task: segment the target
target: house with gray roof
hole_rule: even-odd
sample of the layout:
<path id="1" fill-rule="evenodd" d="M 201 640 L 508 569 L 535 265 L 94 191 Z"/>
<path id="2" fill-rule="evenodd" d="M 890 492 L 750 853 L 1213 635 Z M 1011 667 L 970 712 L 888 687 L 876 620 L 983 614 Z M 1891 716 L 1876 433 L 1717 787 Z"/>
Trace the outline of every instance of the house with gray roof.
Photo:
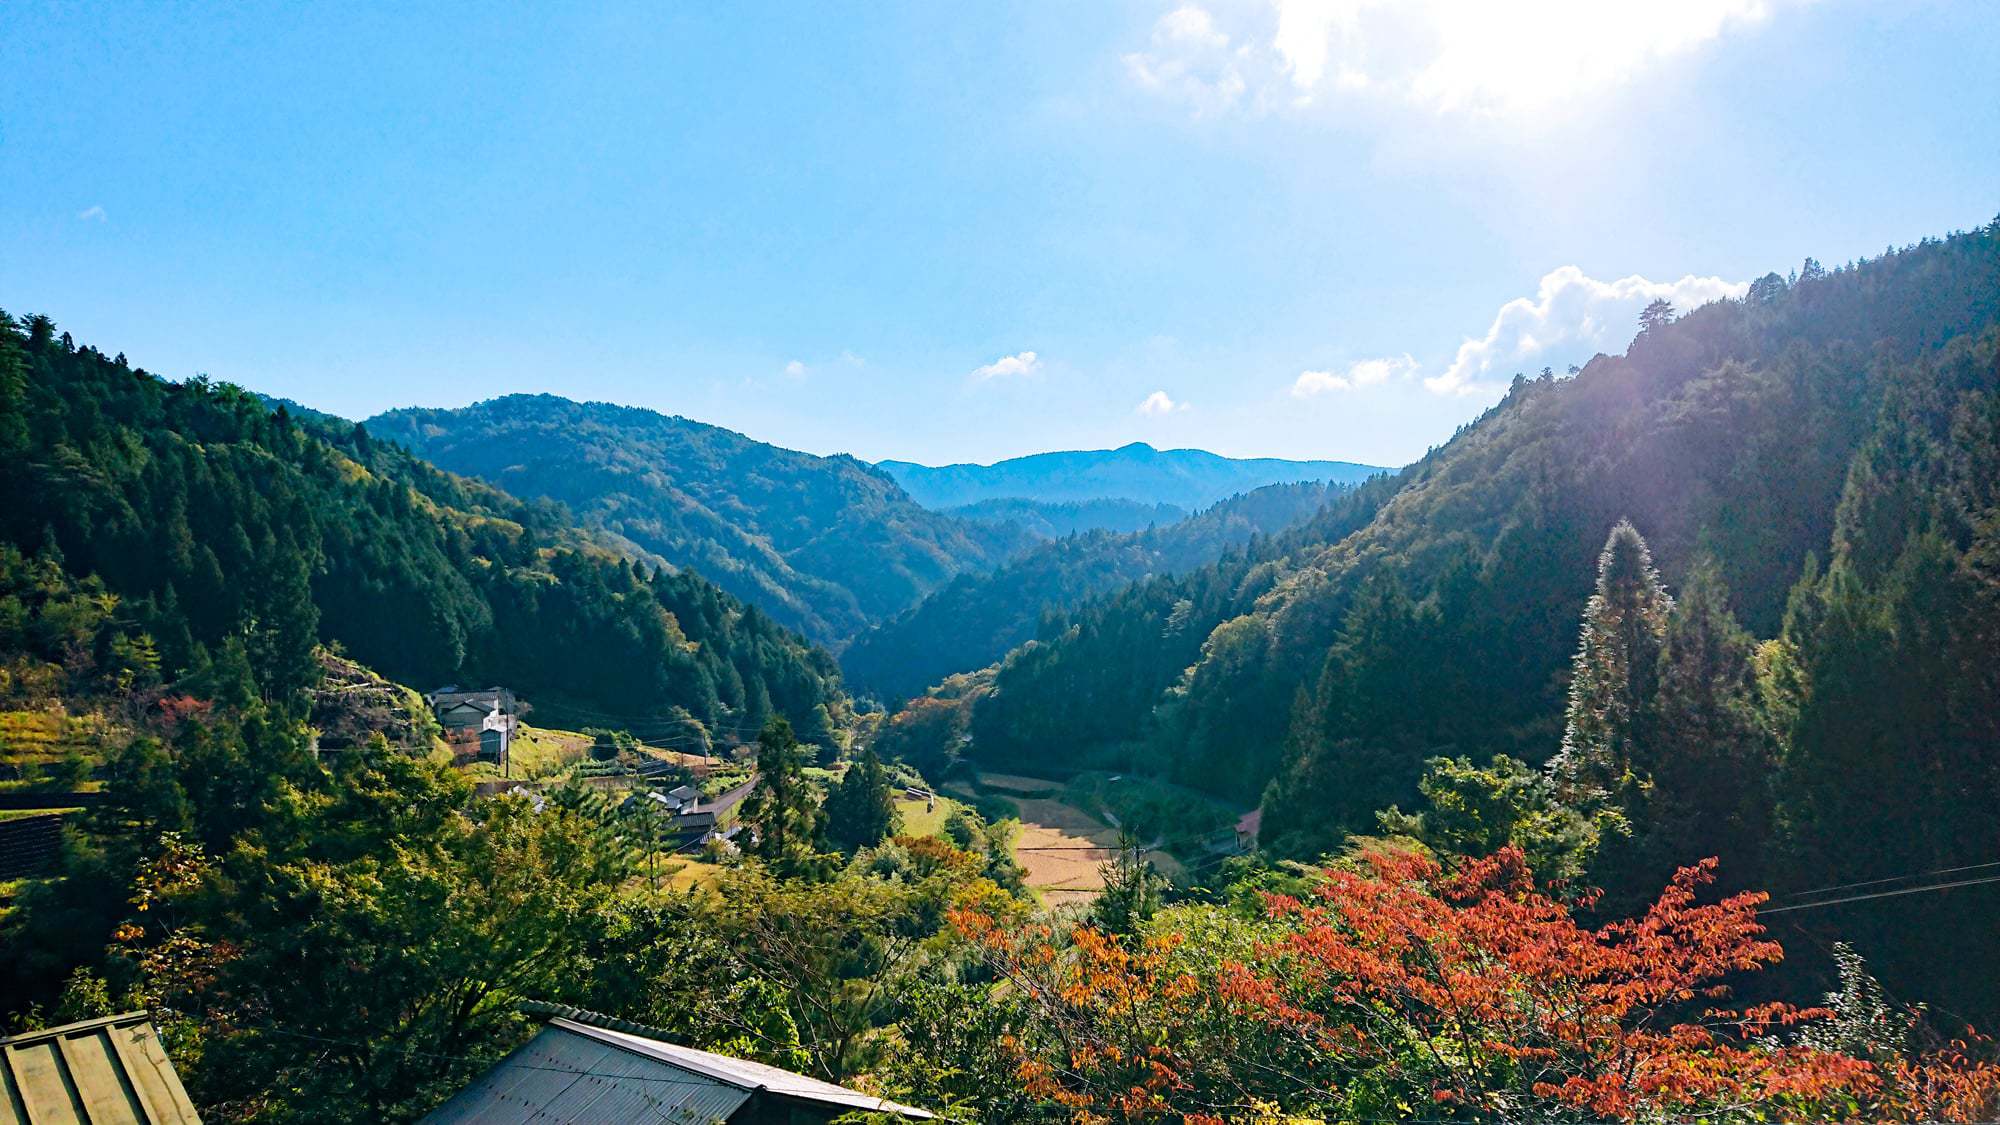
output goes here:
<path id="1" fill-rule="evenodd" d="M 422 1120 L 429 1125 L 525 1125 L 530 1122 L 612 1122 L 627 1125 L 823 1125 L 854 1111 L 887 1114 L 907 1120 L 933 1120 L 930 1112 L 775 1067 L 671 1043 L 654 1029 L 579 1009 L 543 1004 L 526 1004 L 523 1010 L 546 1020 L 540 1032 Z"/>

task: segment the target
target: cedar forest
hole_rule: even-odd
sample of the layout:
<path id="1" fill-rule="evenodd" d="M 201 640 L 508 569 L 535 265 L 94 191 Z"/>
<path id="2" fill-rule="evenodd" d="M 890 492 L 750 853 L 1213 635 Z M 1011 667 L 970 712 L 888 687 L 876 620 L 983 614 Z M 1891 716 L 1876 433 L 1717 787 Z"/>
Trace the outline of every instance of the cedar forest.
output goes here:
<path id="1" fill-rule="evenodd" d="M 1128 503 L 1117 526 L 1080 526 L 1086 506 L 931 512 L 865 463 L 795 454 L 684 420 L 543 396 L 349 422 L 204 379 L 168 382 L 36 315 L 0 317 L 0 789 L 76 794 L 53 867 L 0 885 L 0 1016 L 19 1029 L 146 1008 L 207 1120 L 413 1121 L 531 1034 L 525 1001 L 572 1005 L 972 1122 L 1976 1121 L 2000 1112 L 2000 816 L 2000 221 L 1833 269 L 1813 263 L 1696 310 L 1649 306 L 1625 354 L 1517 377 L 1504 399 L 1415 464 L 1356 483 L 1272 483 L 1194 514 Z M 410 690 L 501 683 L 532 703 L 531 722 L 589 733 L 591 759 L 497 794 L 454 764 Z M 653 752 L 755 763 L 736 847 L 690 868 L 603 778 Z M 989 776 L 1043 778 L 1066 792 L 1134 792 L 1092 898 L 1046 901 L 1022 865 L 1020 805 Z M 1214 843 L 1249 809 L 1262 814 L 1254 846 Z"/>

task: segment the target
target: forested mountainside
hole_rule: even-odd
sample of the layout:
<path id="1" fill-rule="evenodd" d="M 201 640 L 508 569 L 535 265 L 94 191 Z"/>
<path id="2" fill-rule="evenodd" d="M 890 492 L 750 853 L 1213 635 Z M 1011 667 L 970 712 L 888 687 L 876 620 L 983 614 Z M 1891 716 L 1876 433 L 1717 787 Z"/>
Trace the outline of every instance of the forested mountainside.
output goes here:
<path id="1" fill-rule="evenodd" d="M 1177 505 L 1122 499 L 1099 499 L 1075 501 L 1040 501 L 1021 498 L 996 498 L 944 509 L 950 515 L 986 523 L 1014 523 L 1030 534 L 1042 538 L 1054 538 L 1085 531 L 1133 532 L 1177 522 L 1192 514 L 1190 510 Z"/>
<path id="2" fill-rule="evenodd" d="M 1093 760 L 1146 769 L 1264 805 L 1265 844 L 1306 856 L 1376 828 L 1379 811 L 1439 798 L 1426 759 L 1584 760 L 1553 778 L 1576 802 L 1628 823 L 1632 841 L 1590 876 L 1622 895 L 1658 874 L 1664 853 L 1721 855 L 1725 877 L 1792 891 L 1991 861 L 2000 854 L 2000 707 L 1993 653 L 2000 641 L 2000 223 L 1829 272 L 1810 261 L 1793 279 L 1765 276 L 1745 297 L 1682 315 L 1654 306 L 1624 356 L 1599 356 L 1572 378 L 1518 378 L 1504 401 L 1406 473 L 1403 486 L 1358 529 L 1262 558 L 1233 557 L 1186 575 L 1144 582 L 1074 614 L 1008 658 L 972 716 L 973 752 L 994 765 L 1071 767 Z M 1937 895 L 1842 921 L 1894 976 L 1925 994 L 1995 1007 L 1982 922 L 1990 887 L 1953 900 Z"/>
<path id="3" fill-rule="evenodd" d="M 778 712 L 822 735 L 843 701 L 832 659 L 698 576 L 634 564 L 571 525 L 555 505 L 522 502 L 492 487 L 448 474 L 357 427 L 302 421 L 236 387 L 197 379 L 175 385 L 72 340 L 44 317 L 0 322 L 0 541 L 116 594 L 121 618 L 150 639 L 145 679 L 177 681 L 206 697 L 290 698 L 314 679 L 313 645 L 328 642 L 399 681 L 429 687 L 451 681 L 504 684 L 531 700 L 635 718 L 679 712 L 724 731 L 752 730 Z"/>
<path id="4" fill-rule="evenodd" d="M 2000 735 L 2000 226 L 1829 275 L 1815 269 L 1678 321 L 1657 307 L 1627 356 L 1530 382 L 1425 463 L 1351 487 L 1280 486 L 1218 509 L 1324 503 L 1307 519 L 1184 573 L 1132 583 L 1050 620 L 1002 665 L 952 677 L 889 720 L 841 709 L 826 657 L 692 574 L 653 575 L 538 504 L 447 474 L 355 426 L 302 421 L 229 386 L 166 383 L 58 336 L 48 320 L 0 321 L 0 488 L 0 662 L 0 790 L 68 802 L 54 858 L 0 887 L 0 1018 L 25 1029 L 143 1009 L 208 1122 L 416 1121 L 533 1037 L 549 1011 L 804 1073 L 974 1125 L 1048 1121 L 1992 1121 L 2000 1099 L 1995 975 Z M 620 692 L 734 725 L 769 705 L 847 734 L 811 754 L 776 716 L 758 732 L 754 779 L 622 776 L 632 794 L 600 790 L 609 762 L 577 761 L 524 792 L 480 793 L 422 727 L 435 722 L 410 693 L 351 661 L 360 654 L 426 683 L 439 653 L 540 698 L 576 691 L 616 720 Z M 1050 709 L 1046 746 L 1015 746 L 1015 759 L 1063 775 L 1098 761 L 1167 766 L 1218 788 L 1241 771 L 1267 776 L 1264 849 L 1242 852 L 1225 806 L 1131 773 L 1048 784 L 957 769 L 964 732 L 989 759 L 1033 703 Z M 647 799 L 672 780 L 748 793 L 694 859 Z M 1285 740 L 1262 742 L 1223 692 L 1272 678 L 1300 651 Z M 353 688 L 380 698 L 360 752 L 313 753 L 320 701 Z M 1084 853 L 1094 898 L 1049 902 L 1076 877 L 1047 859 Z M 92 755 L 44 753 L 21 735 L 53 732 Z"/>
<path id="5" fill-rule="evenodd" d="M 688 567 L 818 642 L 832 644 L 917 603 L 925 594 L 961 573 L 989 569 L 1034 541 L 1014 525 L 962 521 L 915 504 L 891 478 L 848 456 L 822 457 L 761 443 L 729 430 L 639 408 L 577 402 L 550 395 L 513 395 L 458 409 L 403 409 L 367 420 L 370 433 L 402 443 L 447 470 L 484 479 L 521 497 L 553 499 L 567 505 L 583 524 L 602 529 L 676 567 Z"/>
<path id="6" fill-rule="evenodd" d="M 841 663 L 853 688 L 893 700 L 913 696 L 953 673 L 986 667 L 1036 635 L 1037 625 L 1051 615 L 1061 615 L 1092 597 L 1153 575 L 1173 574 L 1207 563 L 1262 536 L 1273 536 L 1312 516 L 1348 486 L 1305 482 L 1267 486 L 1219 503 L 1183 521 L 1126 534 L 1094 530 L 1051 541 L 991 573 L 960 576 L 914 608 L 861 636 L 842 654 Z"/>
<path id="7" fill-rule="evenodd" d="M 1057 502 L 1121 499 L 1150 504 L 1169 504 L 1192 511 L 1266 484 L 1305 481 L 1354 483 L 1381 472 L 1382 468 L 1338 461 L 1294 461 L 1276 458 L 1234 459 L 1197 449 L 1159 450 L 1139 441 L 1111 450 L 1048 452 L 1003 460 L 990 465 L 962 464 L 932 467 L 892 459 L 875 465 L 895 479 L 917 502 L 933 508 L 951 508 L 995 499 L 1022 499 Z"/>

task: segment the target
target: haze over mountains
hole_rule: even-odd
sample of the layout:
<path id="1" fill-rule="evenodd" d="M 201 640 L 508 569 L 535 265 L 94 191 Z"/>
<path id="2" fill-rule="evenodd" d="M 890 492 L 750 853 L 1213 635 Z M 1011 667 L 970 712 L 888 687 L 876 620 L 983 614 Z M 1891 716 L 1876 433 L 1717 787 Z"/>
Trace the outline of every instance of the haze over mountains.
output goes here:
<path id="1" fill-rule="evenodd" d="M 1213 562 L 1263 536 L 1275 535 L 1305 522 L 1353 486 L 1310 481 L 1268 485 L 1220 502 L 1193 516 L 1129 532 L 1094 529 L 1053 539 L 988 573 L 961 575 L 916 606 L 860 636 L 840 656 L 850 689 L 892 701 L 918 694 L 951 674 L 983 668 L 1034 637 L 1043 620 L 1059 620 L 1086 600 L 1146 578 L 1172 574 Z"/>
<path id="2" fill-rule="evenodd" d="M 580 519 L 673 566 L 691 568 L 821 643 L 832 644 L 907 607 L 962 570 L 990 568 L 1028 546 L 1033 539 L 1015 526 L 962 521 L 913 503 L 892 480 L 851 456 L 822 457 L 762 443 L 727 429 L 642 409 L 573 401 L 550 395 L 513 395 L 458 409 L 404 409 L 381 414 L 365 423 L 372 434 L 400 442 L 446 469 L 488 480 L 516 495 L 559 500 Z"/>
<path id="3" fill-rule="evenodd" d="M 961 464 L 933 467 L 897 460 L 879 461 L 876 466 L 894 478 L 919 504 L 945 508 L 1003 499 L 1058 501 L 1129 500 L 1195 510 L 1263 485 L 1302 481 L 1357 482 L 1384 470 L 1380 467 L 1337 461 L 1295 461 L 1276 458 L 1233 459 L 1198 449 L 1159 450 L 1141 441 L 1109 450 L 1047 452 L 1008 459 L 988 465 Z"/>
<path id="4" fill-rule="evenodd" d="M 1189 449 L 1159 453 L 1139 444 L 1118 450 L 1040 455 L 987 468 L 960 466 L 937 470 L 891 462 L 929 490 L 915 499 L 887 471 L 845 455 L 824 457 L 770 445 L 727 429 L 644 409 L 574 401 L 547 394 L 508 396 L 457 409 L 412 408 L 389 411 L 365 421 L 371 435 L 401 443 L 444 469 L 488 481 L 517 496 L 560 501 L 583 523 L 610 535 L 644 558 L 694 570 L 817 642 L 837 647 L 867 628 L 910 609 L 957 576 L 986 573 L 1050 538 L 1098 529 L 1133 531 L 1178 521 L 1205 497 L 1231 494 L 1276 479 L 1348 479 L 1363 468 L 1339 462 L 1237 461 Z M 998 493 L 949 510 L 949 495 Z"/>

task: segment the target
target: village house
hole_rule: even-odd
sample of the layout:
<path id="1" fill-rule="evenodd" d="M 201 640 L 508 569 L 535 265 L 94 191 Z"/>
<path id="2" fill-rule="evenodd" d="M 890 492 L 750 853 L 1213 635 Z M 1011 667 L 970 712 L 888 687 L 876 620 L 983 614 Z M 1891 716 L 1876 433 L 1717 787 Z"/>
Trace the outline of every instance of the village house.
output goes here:
<path id="1" fill-rule="evenodd" d="M 520 718 L 528 709 L 509 689 L 498 687 L 469 691 L 459 689 L 457 685 L 447 685 L 426 697 L 442 729 L 444 739 L 453 751 L 455 759 L 492 761 L 506 770 L 509 752 Z"/>
<path id="2" fill-rule="evenodd" d="M 620 804 L 621 811 L 635 813 L 651 807 L 662 817 L 665 843 L 675 850 L 689 850 L 721 836 L 718 814 L 734 806 L 702 805 L 700 790 L 684 785 L 668 791 L 649 790 L 634 793 Z"/>

